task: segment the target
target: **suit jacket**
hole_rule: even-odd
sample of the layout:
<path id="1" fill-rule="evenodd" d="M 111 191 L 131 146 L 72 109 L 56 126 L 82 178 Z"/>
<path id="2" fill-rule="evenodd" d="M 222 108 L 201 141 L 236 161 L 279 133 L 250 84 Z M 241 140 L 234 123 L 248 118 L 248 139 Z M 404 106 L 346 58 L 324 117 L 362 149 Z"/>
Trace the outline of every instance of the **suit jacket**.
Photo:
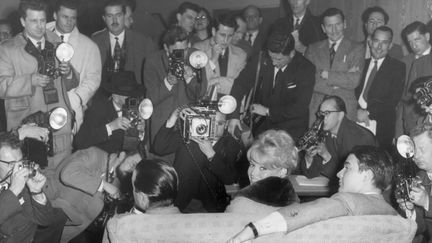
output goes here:
<path id="1" fill-rule="evenodd" d="M 121 151 L 124 137 L 124 130 L 119 129 L 112 132 L 111 136 L 109 136 L 105 125 L 118 118 L 115 108 L 111 99 L 103 94 L 99 93 L 95 95 L 91 106 L 86 110 L 84 122 L 80 129 L 74 138 L 74 145 L 75 149 L 85 149 L 94 146 L 98 147 L 106 152 L 113 153 Z"/>
<path id="2" fill-rule="evenodd" d="M 406 76 L 404 84 L 404 88 L 401 100 L 397 107 L 396 123 L 396 127 L 395 138 L 403 134 L 408 134 L 417 124 L 418 120 L 425 118 L 423 112 L 417 104 L 411 101 L 413 95 L 410 91 L 410 86 L 414 80 L 420 77 L 428 76 L 432 75 L 431 62 L 432 64 L 432 58 L 431 54 L 422 56 L 415 60 L 415 54 L 411 53 L 406 56 L 402 60 L 406 66 Z"/>
<path id="3" fill-rule="evenodd" d="M 250 57 L 255 56 L 253 55 L 258 55 L 259 52 L 263 49 L 265 49 L 265 43 L 267 36 L 267 35 L 261 28 L 258 32 L 257 37 L 256 37 L 254 42 L 252 46 L 251 47 Z"/>
<path id="4" fill-rule="evenodd" d="M 370 119 L 377 120 L 377 128 L 376 135 L 379 142 L 382 147 L 389 148 L 392 146 L 392 140 L 394 136 L 394 130 L 396 115 L 396 106 L 400 99 L 403 87 L 403 82 L 405 75 L 405 64 L 387 55 L 382 63 L 373 80 L 369 89 L 367 102 L 368 104 L 367 108 Z M 355 90 L 356 98 L 359 99 L 365 82 L 366 76 L 371 59 L 367 59 L 365 63 L 360 84 Z"/>
<path id="5" fill-rule="evenodd" d="M 75 111 L 76 133 L 83 121 L 83 111 L 89 101 L 93 96 L 100 85 L 102 68 L 101 61 L 101 57 L 98 46 L 88 37 L 80 33 L 76 26 L 70 34 L 68 42 L 74 49 L 74 54 L 70 62 L 72 67 L 79 78 L 79 85 L 76 87 L 68 91 L 68 95 L 70 100 L 72 109 Z M 47 23 L 47 35 L 50 35 L 56 43 L 60 43 L 61 39 L 56 34 L 53 30 L 55 27 L 55 22 Z"/>
<path id="6" fill-rule="evenodd" d="M 325 39 L 325 35 L 322 30 L 321 26 L 321 22 L 319 18 L 315 16 L 308 10 L 307 10 L 300 24 L 300 28 L 298 29 L 299 37 L 300 42 L 306 47 L 314 43 Z M 273 23 L 271 27 L 272 31 L 277 30 L 292 32 L 294 25 L 294 20 L 292 14 L 291 16 L 278 19 Z"/>
<path id="7" fill-rule="evenodd" d="M 316 67 L 316 81 L 310 107 L 310 124 L 315 120 L 315 114 L 318 109 L 323 97 L 326 95 L 336 95 L 340 97 L 345 101 L 347 110 L 347 117 L 352 120 L 356 120 L 357 101 L 355 97 L 354 90 L 358 85 L 360 81 L 361 71 L 363 67 L 364 57 L 364 47 L 344 37 L 339 46 L 336 52 L 332 66 L 330 68 L 330 59 L 329 40 L 324 40 L 310 45 L 305 55 Z M 323 70 L 329 71 L 329 75 L 328 79 L 323 79 L 320 75 Z M 352 72 L 348 70 L 355 68 L 356 70 Z"/>
<path id="8" fill-rule="evenodd" d="M 125 29 L 125 42 L 123 45 L 126 43 L 126 59 L 125 70 L 134 72 L 138 83 L 141 84 L 143 83 L 142 75 L 143 67 L 143 63 L 148 55 L 157 50 L 157 48 L 153 41 L 150 37 L 145 36 L 140 33 L 133 30 Z M 109 32 L 106 28 L 104 30 L 97 32 L 92 35 L 92 40 L 98 45 L 100 52 L 101 56 L 102 66 L 104 65 L 108 58 L 111 54 L 111 50 L 109 36 Z M 107 80 L 102 80 L 103 83 Z"/>
<path id="9" fill-rule="evenodd" d="M 304 134 L 307 128 L 308 116 L 308 108 L 315 81 L 314 77 L 315 69 L 313 65 L 299 53 L 296 52 L 291 61 L 283 72 L 281 81 L 275 83 L 275 87 L 273 89 L 274 71 L 274 67 L 269 57 L 263 55 L 260 71 L 258 85 L 254 103 L 261 104 L 269 109 L 269 116 L 265 118 L 265 122 L 253 132 L 257 134 L 269 129 L 282 129 L 287 131 L 293 138 L 297 138 Z M 231 93 L 237 101 L 237 107 L 235 112 L 228 116 L 228 119 L 234 118 L 238 119 L 240 106 L 244 98 L 253 87 L 257 69 L 258 60 L 251 60 L 235 81 Z"/>
<path id="10" fill-rule="evenodd" d="M 104 195 L 98 190 L 106 172 L 108 158 L 109 154 L 101 149 L 95 147 L 91 147 L 87 149 L 77 151 L 70 156 L 64 159 L 60 165 L 56 169 L 55 173 L 47 177 L 47 182 L 44 191 L 54 207 L 62 208 L 69 219 L 66 224 L 62 237 L 62 242 L 67 242 L 83 231 L 99 214 L 102 210 L 104 205 Z"/>
<path id="11" fill-rule="evenodd" d="M 322 157 L 315 155 L 311 165 L 308 169 L 304 159 L 300 160 L 299 167 L 302 174 L 309 178 L 324 176 L 330 179 L 331 187 L 337 180 L 336 176 L 338 171 L 343 168 L 343 163 L 353 148 L 358 145 L 364 145 L 377 146 L 377 144 L 374 136 L 369 130 L 344 117 L 338 131 L 335 139 L 329 133 L 325 138 L 324 142 L 327 149 L 331 156 L 331 158 L 328 162 L 324 163 Z"/>
<path id="12" fill-rule="evenodd" d="M 204 95 L 207 88 L 207 82 L 204 78 L 200 84 L 196 78 L 192 79 L 189 84 L 181 81 L 174 85 L 170 91 L 163 80 L 167 77 L 168 69 L 168 57 L 165 49 L 152 54 L 148 57 L 144 67 L 144 81 L 147 91 L 147 97 L 152 101 L 154 108 L 150 124 L 150 131 L 151 141 L 153 141 L 159 129 L 166 121 L 174 110 L 180 106 L 191 103 Z"/>
<path id="13" fill-rule="evenodd" d="M 246 60 L 247 56 L 245 52 L 240 48 L 236 46 L 229 44 L 227 49 L 228 51 L 228 56 L 227 75 L 223 77 L 220 74 L 219 62 L 213 63 L 215 67 L 214 71 L 211 67 L 210 62 L 205 66 L 205 72 L 208 83 L 208 86 L 219 84 L 219 93 L 225 94 L 229 94 L 231 90 L 234 81 L 237 77 L 246 64 Z M 212 55 L 212 45 L 214 45 L 214 40 L 211 38 L 206 40 L 196 43 L 193 47 L 205 52 L 210 59 Z"/>
<path id="14" fill-rule="evenodd" d="M 386 202 L 381 194 L 365 194 L 344 192 L 340 192 L 329 198 L 321 198 L 307 203 L 295 204 L 279 209 L 278 211 L 285 219 L 287 223 L 287 232 L 290 232 L 307 225 L 317 222 L 337 217 L 344 216 L 376 215 L 397 215 L 397 212 Z M 300 211 L 301 217 L 301 221 L 292 215 L 298 215 Z"/>
<path id="15" fill-rule="evenodd" d="M 57 222 L 59 214 L 61 210 L 53 208 L 48 200 L 45 206 L 35 202 L 26 186 L 21 193 L 17 197 L 11 190 L 5 190 L 0 193 L 0 242 L 16 243 L 33 242 L 35 233 L 38 226 L 42 226 L 47 227 L 53 224 L 60 223 L 65 223 L 63 222 Z"/>

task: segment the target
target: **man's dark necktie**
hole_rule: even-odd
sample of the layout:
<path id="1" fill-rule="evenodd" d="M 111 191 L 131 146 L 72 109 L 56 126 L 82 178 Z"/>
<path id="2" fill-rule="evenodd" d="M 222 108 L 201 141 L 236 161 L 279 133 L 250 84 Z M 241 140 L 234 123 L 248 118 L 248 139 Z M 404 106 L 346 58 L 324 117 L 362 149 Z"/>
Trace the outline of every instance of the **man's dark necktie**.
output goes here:
<path id="1" fill-rule="evenodd" d="M 295 23 L 294 26 L 294 30 L 299 30 L 300 28 L 300 20 L 301 19 L 297 18 Z"/>
<path id="2" fill-rule="evenodd" d="M 254 34 L 250 33 L 248 35 L 248 41 L 251 46 L 253 45 L 252 41 L 252 37 L 253 35 Z"/>
<path id="3" fill-rule="evenodd" d="M 43 42 L 39 41 L 37 43 L 37 48 L 40 53 L 42 50 L 42 43 Z"/>
<path id="4" fill-rule="evenodd" d="M 62 42 L 64 42 L 64 35 L 60 35 L 61 41 Z"/>
<path id="5" fill-rule="evenodd" d="M 331 47 L 330 48 L 330 67 L 332 66 L 333 62 L 336 52 L 335 48 L 336 44 L 337 43 L 332 43 Z"/>
<path id="6" fill-rule="evenodd" d="M 224 53 L 223 55 L 221 54 L 220 53 L 218 61 L 219 65 L 220 75 L 221 77 L 225 77 L 227 76 L 228 60 L 228 48 L 226 48 Z"/>
<path id="7" fill-rule="evenodd" d="M 368 97 L 368 93 L 372 83 L 376 75 L 378 67 L 377 66 L 377 60 L 375 60 L 374 63 L 374 65 L 367 80 L 366 86 L 363 92 L 363 97 L 366 102 L 367 102 Z"/>
<path id="8" fill-rule="evenodd" d="M 282 68 L 279 68 L 277 73 L 274 79 L 272 88 L 272 92 L 276 91 L 275 90 L 275 86 L 276 87 L 278 83 L 282 81 L 282 77 L 283 73 Z"/>

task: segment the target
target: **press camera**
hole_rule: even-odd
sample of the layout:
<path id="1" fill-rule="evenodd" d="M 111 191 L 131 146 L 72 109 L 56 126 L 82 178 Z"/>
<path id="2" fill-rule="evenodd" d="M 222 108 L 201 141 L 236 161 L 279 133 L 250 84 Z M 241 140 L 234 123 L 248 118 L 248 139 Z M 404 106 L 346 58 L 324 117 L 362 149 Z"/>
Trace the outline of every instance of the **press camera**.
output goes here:
<path id="1" fill-rule="evenodd" d="M 427 80 L 423 81 L 419 80 L 417 87 L 413 96 L 414 100 L 421 106 L 424 105 L 428 106 L 432 104 L 432 80 L 431 78 L 427 78 Z"/>

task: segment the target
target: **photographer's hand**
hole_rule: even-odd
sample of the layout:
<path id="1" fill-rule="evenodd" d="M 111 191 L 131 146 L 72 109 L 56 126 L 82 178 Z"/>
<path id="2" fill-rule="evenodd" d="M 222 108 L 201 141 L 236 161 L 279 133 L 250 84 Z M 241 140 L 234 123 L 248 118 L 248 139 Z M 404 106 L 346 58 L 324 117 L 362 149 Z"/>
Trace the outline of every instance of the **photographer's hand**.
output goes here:
<path id="1" fill-rule="evenodd" d="M 415 204 L 426 209 L 428 209 L 429 203 L 429 198 L 428 194 L 425 189 L 424 186 L 420 185 L 418 186 L 416 186 L 412 187 L 410 192 L 409 195 L 411 202 Z"/>
<path id="2" fill-rule="evenodd" d="M 45 87 L 50 82 L 50 78 L 48 76 L 37 73 L 33 73 L 32 75 L 31 73 L 31 82 L 32 86 L 37 87 Z"/>
<path id="3" fill-rule="evenodd" d="M 31 193 L 37 194 L 42 192 L 42 189 L 46 182 L 47 178 L 42 174 L 38 171 L 37 171 L 36 175 L 32 178 L 28 179 L 26 183 Z M 35 169 L 37 170 L 37 166 Z"/>
<path id="4" fill-rule="evenodd" d="M 124 117 L 118 117 L 113 121 L 108 124 L 109 127 L 110 125 L 111 130 L 114 131 L 119 129 L 126 130 L 130 128 L 131 127 L 129 119 L 128 119 Z"/>
<path id="5" fill-rule="evenodd" d="M 168 120 L 167 119 L 166 126 L 167 128 L 171 128 L 174 127 L 178 118 L 180 110 L 181 110 L 180 106 L 179 108 L 175 109 L 172 113 Z"/>
<path id="6" fill-rule="evenodd" d="M 188 83 L 189 83 L 194 76 L 196 75 L 194 71 L 190 66 L 186 65 L 184 67 L 184 78 L 187 84 Z"/>
<path id="7" fill-rule="evenodd" d="M 60 62 L 59 67 L 59 68 L 61 75 L 66 76 L 68 76 L 71 72 L 71 66 L 69 62 Z"/>
<path id="8" fill-rule="evenodd" d="M 210 58 L 213 63 L 217 63 L 218 61 L 219 56 L 221 55 L 224 50 L 224 49 L 221 45 L 217 44 L 216 44 L 212 45 L 212 47 L 211 58 Z"/>
<path id="9" fill-rule="evenodd" d="M 35 125 L 31 124 L 24 124 L 18 129 L 19 139 L 20 140 L 22 141 L 23 140 L 26 138 L 33 138 L 37 140 L 45 142 L 48 140 L 48 136 L 49 132 L 47 128 L 39 127 Z"/>
<path id="10" fill-rule="evenodd" d="M 396 202 L 398 203 L 400 209 L 404 210 L 408 210 L 410 211 L 414 209 L 414 204 L 410 201 L 408 201 L 402 198 L 397 198 Z"/>
<path id="11" fill-rule="evenodd" d="M 141 155 L 138 153 L 137 153 L 133 155 L 127 156 L 119 166 L 119 171 L 121 171 L 123 173 L 132 173 L 136 166 L 142 159 Z"/>
<path id="12" fill-rule="evenodd" d="M 103 181 L 103 189 L 111 198 L 115 199 L 119 198 L 120 194 L 120 192 L 119 188 L 110 183 L 106 182 L 108 181 Z"/>
<path id="13" fill-rule="evenodd" d="M 167 81 L 170 85 L 174 85 L 178 83 L 178 82 L 177 78 L 173 75 L 174 74 L 168 73 L 167 78 L 166 76 Z"/>
<path id="14" fill-rule="evenodd" d="M 20 168 L 18 167 L 22 164 L 20 163 L 14 163 L 11 176 L 11 184 L 9 188 L 13 193 L 17 196 L 21 193 L 25 186 L 29 176 L 30 172 L 27 168 Z"/>
<path id="15" fill-rule="evenodd" d="M 215 153 L 216 153 L 214 150 L 210 141 L 205 139 L 195 138 L 191 138 L 191 140 L 197 143 L 200 149 L 206 156 L 209 160 L 214 157 Z"/>

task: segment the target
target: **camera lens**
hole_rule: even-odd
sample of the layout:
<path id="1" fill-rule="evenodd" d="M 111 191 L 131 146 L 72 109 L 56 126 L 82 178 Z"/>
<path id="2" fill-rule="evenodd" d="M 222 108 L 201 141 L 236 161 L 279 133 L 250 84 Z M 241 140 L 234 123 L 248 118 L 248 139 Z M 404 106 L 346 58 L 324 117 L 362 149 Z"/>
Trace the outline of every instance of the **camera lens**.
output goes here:
<path id="1" fill-rule="evenodd" d="M 199 124 L 196 128 L 196 133 L 200 135 L 204 135 L 207 131 L 207 126 L 204 124 Z"/>

